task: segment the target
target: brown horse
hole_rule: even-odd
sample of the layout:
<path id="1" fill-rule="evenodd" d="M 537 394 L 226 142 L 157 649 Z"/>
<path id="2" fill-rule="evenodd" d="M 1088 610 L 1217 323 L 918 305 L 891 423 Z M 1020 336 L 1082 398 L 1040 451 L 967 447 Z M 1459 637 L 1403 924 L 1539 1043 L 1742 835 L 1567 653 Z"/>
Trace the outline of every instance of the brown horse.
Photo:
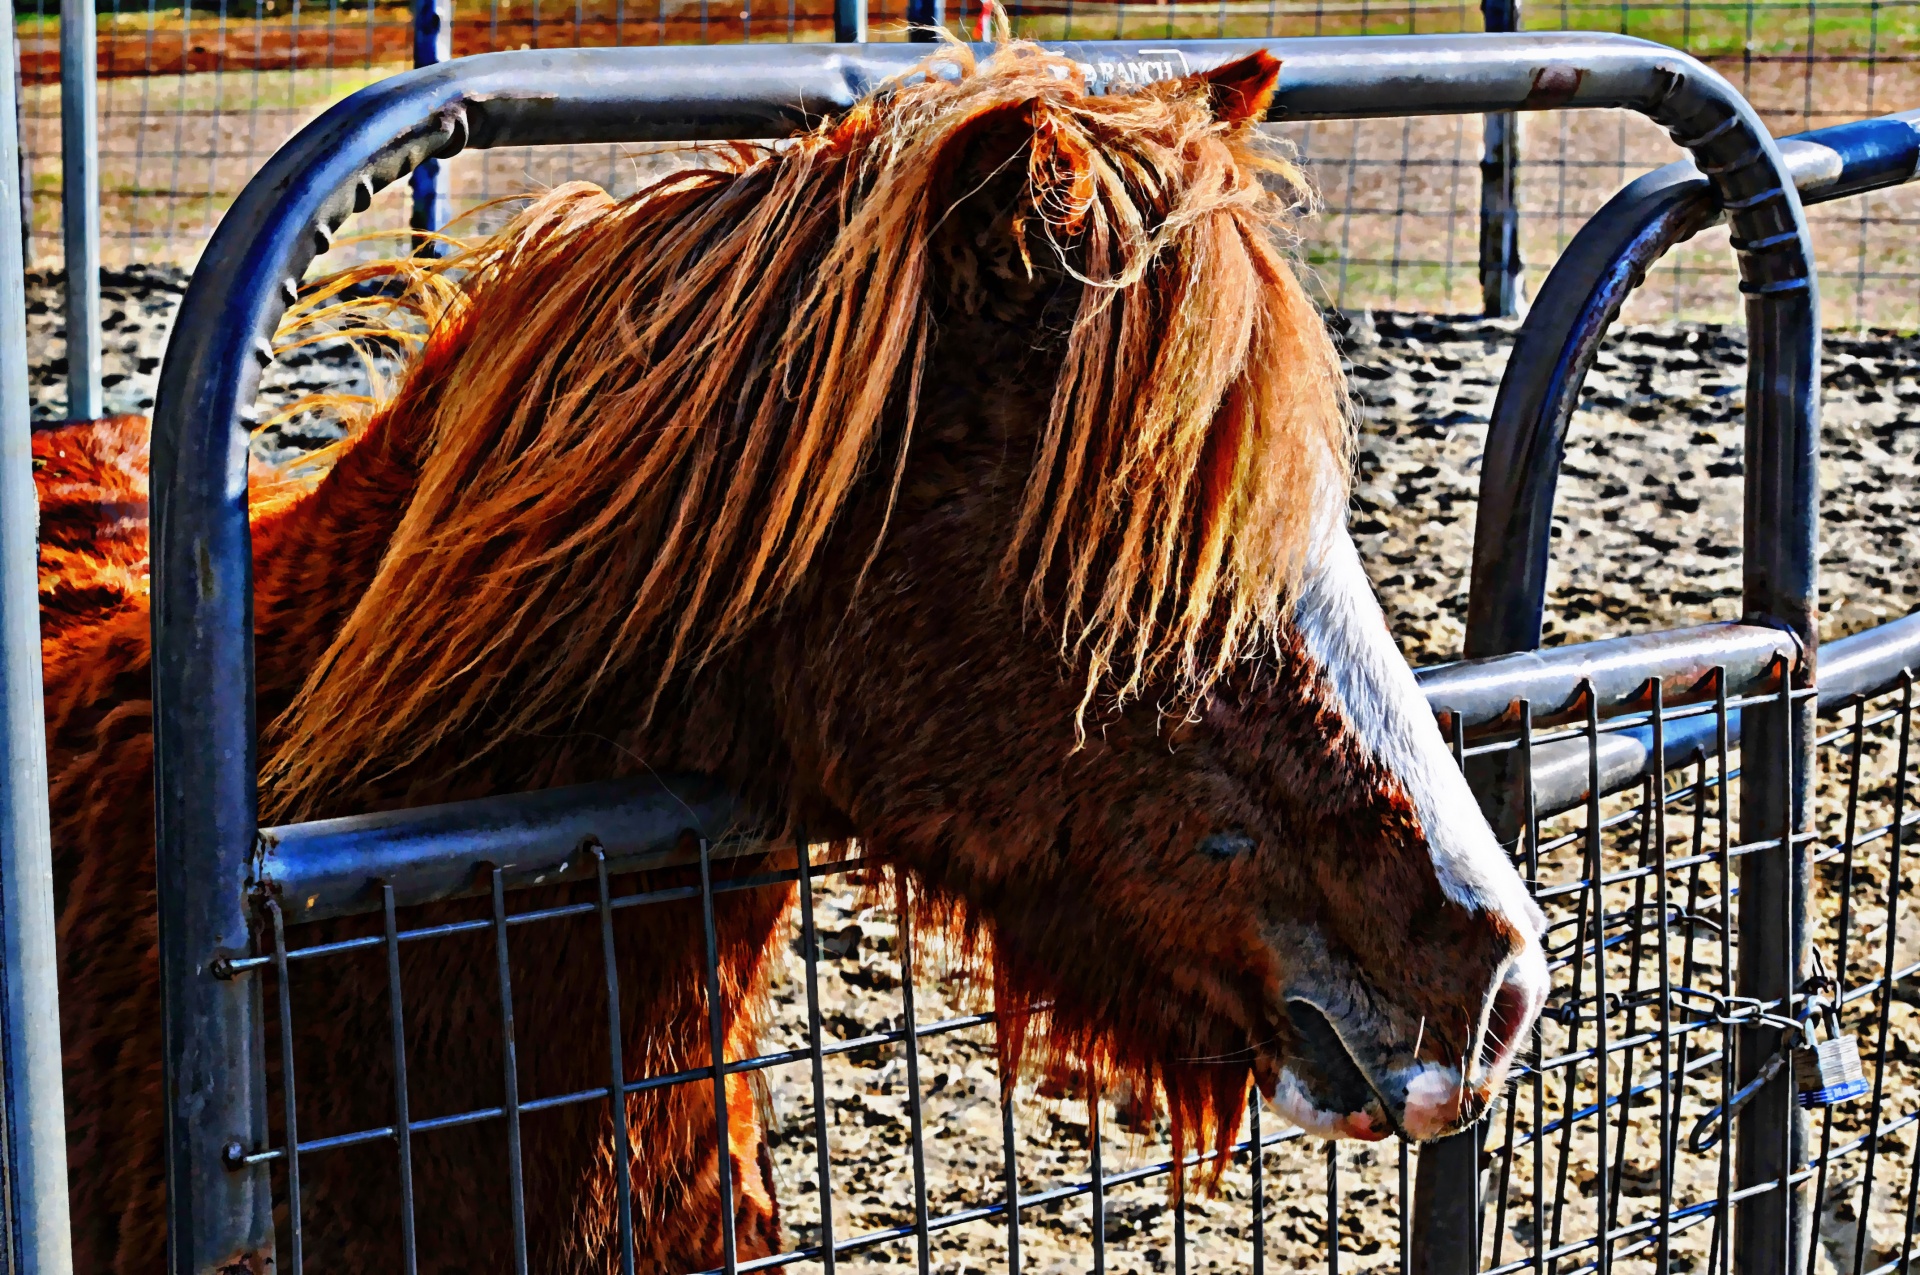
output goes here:
<path id="1" fill-rule="evenodd" d="M 279 823 L 643 772 L 707 772 L 797 828 L 829 831 L 896 867 L 993 969 L 1009 1054 L 1098 1071 L 1164 1103 L 1182 1146 L 1229 1137 L 1252 1079 L 1292 1118 L 1326 1135 L 1435 1137 L 1476 1116 L 1501 1080 L 1546 991 L 1538 914 L 1478 813 L 1390 636 L 1344 528 L 1349 427 L 1335 351 L 1283 252 L 1299 176 L 1257 134 L 1279 67 L 1264 56 L 1132 94 L 1090 96 L 1072 63 L 1014 44 L 978 68 L 962 48 L 938 54 L 960 74 L 910 76 L 790 144 L 673 177 L 623 202 L 579 185 L 552 192 L 436 281 L 430 334 L 398 390 L 316 481 L 281 483 L 255 504 L 256 628 L 263 818 Z M 152 1270 L 164 1239 L 141 439 L 114 425 L 43 437 L 50 548 L 46 661 L 76 1244 L 81 1271 Z M 720 1155 L 739 1186 L 731 1221 L 745 1256 L 777 1251 L 779 1220 L 748 1090 L 735 1089 L 723 1147 L 705 1083 L 633 1096 L 632 1193 L 642 1268 L 680 1271 L 718 1262 Z M 497 1106 L 502 1073 L 491 939 L 482 932 L 402 948 L 413 1119 Z M 295 965 L 295 1042 L 303 1140 L 392 1122 L 384 959 Z M 600 1087 L 607 1045 L 597 920 L 541 926 L 512 950 L 522 1100 Z M 526 1238 L 535 1271 L 605 1271 L 617 1267 L 610 1111 L 586 1102 L 525 1117 Z M 634 1079 L 708 1063 L 699 908 L 664 905 L 618 913 L 624 1060 Z M 420 1268 L 504 1269 L 512 1241 L 503 1130 L 494 1120 L 418 1134 L 412 1143 Z M 398 1268 L 396 1155 L 386 1142 L 303 1157 L 305 1251 L 316 1270 Z M 754 1048 L 754 1004 L 790 895 L 762 888 L 717 897 L 731 1057 Z M 422 923 L 486 914 L 450 903 L 422 910 Z M 309 927 L 315 939 L 369 932 L 357 920 Z M 549 886 L 529 906 L 584 897 Z"/>

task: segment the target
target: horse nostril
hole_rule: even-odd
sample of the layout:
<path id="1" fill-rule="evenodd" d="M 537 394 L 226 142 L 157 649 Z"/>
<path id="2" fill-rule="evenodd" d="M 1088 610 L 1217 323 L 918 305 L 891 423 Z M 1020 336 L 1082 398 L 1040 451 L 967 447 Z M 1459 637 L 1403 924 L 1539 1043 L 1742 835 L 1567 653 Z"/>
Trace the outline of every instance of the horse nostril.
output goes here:
<path id="1" fill-rule="evenodd" d="M 1199 842 L 1198 849 L 1201 854 L 1217 860 L 1230 860 L 1251 853 L 1255 845 L 1254 840 L 1244 832 L 1235 830 L 1210 834 Z"/>
<path id="2" fill-rule="evenodd" d="M 1297 1054 L 1291 1061 L 1296 1068 L 1311 1072 L 1316 1081 L 1315 1096 L 1320 1104 L 1340 1113 L 1364 1111 L 1376 1096 L 1372 1086 L 1325 1013 L 1316 1006 L 1303 1000 L 1289 999 L 1284 1007 L 1294 1031 Z"/>
<path id="3" fill-rule="evenodd" d="M 1541 999 L 1516 970 L 1510 973 L 1493 993 L 1479 1060 L 1483 1075 L 1491 1079 L 1503 1072 L 1520 1050 L 1525 1036 L 1532 1026 Z"/>

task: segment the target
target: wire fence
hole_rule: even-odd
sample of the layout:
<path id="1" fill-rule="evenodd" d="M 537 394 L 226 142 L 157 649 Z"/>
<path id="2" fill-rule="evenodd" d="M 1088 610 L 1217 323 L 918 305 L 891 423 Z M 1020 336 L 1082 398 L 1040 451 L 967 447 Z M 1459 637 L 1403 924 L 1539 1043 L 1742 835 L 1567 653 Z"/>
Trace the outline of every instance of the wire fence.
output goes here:
<path id="1" fill-rule="evenodd" d="M 513 1009 L 512 978 L 555 961 L 604 977 L 608 1006 L 622 1003 L 616 955 L 660 932 L 705 934 L 708 995 L 723 986 L 716 957 L 757 892 L 789 893 L 762 1036 L 725 1054 L 726 1102 L 752 1104 L 769 1142 L 749 1192 L 771 1191 L 784 1217 L 781 1246 L 725 1263 L 742 1271 L 824 1262 L 851 1273 L 913 1262 L 923 1271 L 1310 1269 L 1406 1274 L 1419 1266 L 1409 1192 L 1423 1148 L 1317 1143 L 1252 1107 L 1216 1191 L 1171 1191 L 1167 1123 L 1129 1093 L 1099 1093 L 1070 1077 L 1002 1083 L 992 991 L 946 972 L 896 906 L 914 887 L 823 846 L 738 865 L 702 844 L 695 864 L 620 877 L 594 845 L 582 849 L 572 892 L 510 892 L 496 869 L 469 912 L 410 923 L 389 885 L 363 923 L 310 938 L 271 902 L 270 950 L 235 965 L 267 974 L 279 1029 L 272 1143 L 248 1158 L 272 1167 L 291 1269 L 335 1267 L 344 1251 L 390 1253 L 392 1269 L 443 1269 L 456 1253 L 537 1266 L 565 1232 L 525 1202 L 520 1156 L 533 1163 L 534 1122 L 567 1118 L 606 1137 L 602 1113 L 681 1085 L 718 1093 L 710 1064 L 632 1078 L 613 1060 L 623 1098 L 604 1077 L 548 1088 L 526 1079 L 467 1107 L 413 1075 L 412 1112 L 387 1100 L 408 1086 L 408 1042 L 438 1039 L 440 1028 L 401 987 L 434 968 L 499 969 L 499 1006 L 464 1021 L 471 1046 L 494 1066 L 555 1037 L 591 1055 L 597 1000 Z M 1807 928 L 1812 973 L 1783 998 L 1746 995 L 1741 936 L 1786 899 L 1752 889 L 1789 847 L 1741 832 L 1742 767 L 1741 716 L 1812 692 L 1763 689 L 1732 696 L 1720 670 L 1675 702 L 1605 717 L 1590 694 L 1584 710 L 1487 741 L 1456 734 L 1456 756 L 1512 758 L 1529 790 L 1569 762 L 1599 771 L 1611 740 L 1701 739 L 1660 773 L 1527 821 L 1516 859 L 1546 913 L 1555 989 L 1525 1062 L 1492 1111 L 1478 1171 L 1482 1223 L 1471 1268 L 1497 1275 L 1639 1271 L 1727 1275 L 1742 1269 L 1742 1217 L 1772 1218 L 1783 1183 L 1739 1174 L 1729 1128 L 1746 1102 L 1734 1058 L 1790 1060 L 1790 1049 L 1846 1036 L 1863 1060 L 1847 1101 L 1810 1107 L 1790 1180 L 1810 1224 L 1790 1237 L 1797 1269 L 1812 1275 L 1904 1275 L 1915 1253 L 1916 1005 L 1920 925 L 1901 897 L 1913 879 L 1913 676 L 1859 697 L 1822 699 Z M 356 1106 L 328 1058 L 301 1055 L 287 1036 L 327 989 L 357 976 L 367 992 L 352 1003 L 356 1039 L 393 1043 L 392 1058 L 355 1055 Z M 453 1218 L 423 1163 L 459 1165 L 461 1191 L 484 1206 Z M 619 1250 L 647 1252 L 644 1220 L 620 1216 L 600 1237 L 610 1269 Z"/>
<path id="2" fill-rule="evenodd" d="M 277 146 L 330 103 L 411 63 L 413 30 L 407 5 L 347 0 L 230 0 L 188 5 L 101 0 L 98 8 L 103 265 L 192 264 L 227 203 Z M 1325 201 L 1307 248 L 1329 300 L 1341 306 L 1477 311 L 1482 119 L 1461 117 L 1329 123 L 1280 127 L 1305 157 Z M 1741 0 L 1737 3 L 1567 3 L 1527 9 L 1521 27 L 1613 30 L 1663 41 L 1699 56 L 1742 88 L 1778 136 L 1920 105 L 1920 0 Z M 832 0 L 548 0 L 457 0 L 452 27 L 453 53 L 561 46 L 832 39 Z M 1013 0 L 1008 7 L 1019 34 L 1068 40 L 1464 32 L 1482 29 L 1481 10 L 1460 0 L 1408 0 L 1393 4 L 1242 0 L 1160 3 L 1102 0 Z M 1519 250 L 1536 281 L 1581 223 L 1627 180 L 1680 154 L 1654 126 L 1626 112 L 1561 113 L 1521 121 L 1518 175 Z M 1920 193 L 1903 187 L 1813 212 L 1829 324 L 1910 328 L 1920 321 L 1920 268 L 1912 233 L 1920 224 Z M 61 260 L 58 0 L 16 0 L 23 86 L 23 141 L 31 176 L 33 263 L 53 267 Z M 447 166 L 454 209 L 576 178 L 597 181 L 618 193 L 636 188 L 661 162 L 641 149 L 609 146 L 461 155 Z M 1673 253 L 1634 303 L 1633 318 L 1732 318 L 1737 300 L 1724 230 Z M 879 0 L 870 11 L 873 39 L 904 38 L 905 0 Z M 362 225 L 399 231 L 408 223 L 404 192 L 390 190 Z M 945 16 L 956 34 L 977 30 L 978 0 L 956 0 Z"/>

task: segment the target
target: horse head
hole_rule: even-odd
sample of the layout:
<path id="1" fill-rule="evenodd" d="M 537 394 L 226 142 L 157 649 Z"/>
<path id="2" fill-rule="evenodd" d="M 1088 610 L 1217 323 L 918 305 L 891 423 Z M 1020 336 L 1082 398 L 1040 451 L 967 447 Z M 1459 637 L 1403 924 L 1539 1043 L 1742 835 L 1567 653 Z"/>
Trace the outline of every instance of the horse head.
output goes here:
<path id="1" fill-rule="evenodd" d="M 266 788 L 284 815 L 380 765 L 404 769 L 458 740 L 463 766 L 492 739 L 612 740 L 617 764 L 705 768 L 806 831 L 856 839 L 994 969 L 1008 1051 L 1159 1091 L 1183 1140 L 1228 1137 L 1252 1077 L 1288 1117 L 1327 1136 L 1434 1138 L 1477 1117 L 1513 1062 L 1548 989 L 1539 913 L 1479 811 L 1390 635 L 1345 526 L 1351 427 L 1336 352 L 1286 253 L 1303 193 L 1299 172 L 1258 133 L 1280 68 L 1264 55 L 1127 94 L 1091 95 L 1074 63 L 1014 44 L 980 66 L 959 46 L 803 137 L 671 177 L 628 201 L 562 187 L 457 265 L 461 280 L 390 415 L 406 419 L 420 474 L 377 579 L 271 737 Z M 384 753 L 347 755 L 336 742 L 372 705 L 379 705 Z M 434 642 L 411 638 L 391 615 L 437 614 Z M 438 602 L 448 580 L 465 581 L 457 614 Z"/>
<path id="2" fill-rule="evenodd" d="M 974 88 L 921 89 L 937 102 L 873 128 L 887 146 L 923 148 L 932 224 L 912 441 L 895 436 L 866 518 L 851 509 L 838 581 L 859 580 L 808 608 L 822 619 L 805 645 L 838 652 L 807 676 L 796 723 L 821 795 L 875 853 L 903 864 L 992 951 L 1003 1005 L 1047 1005 L 1034 1044 L 1048 1063 L 1157 1083 L 1180 1121 L 1226 1135 L 1248 1067 L 1287 1117 L 1319 1134 L 1432 1138 L 1476 1117 L 1509 1068 L 1548 990 L 1539 914 L 1482 816 L 1391 636 L 1347 531 L 1348 413 L 1335 351 L 1279 246 L 1300 178 L 1256 132 L 1280 68 L 1261 56 L 1156 91 L 1099 99 L 1002 70 Z M 855 230 L 857 246 L 898 232 L 887 212 Z"/>

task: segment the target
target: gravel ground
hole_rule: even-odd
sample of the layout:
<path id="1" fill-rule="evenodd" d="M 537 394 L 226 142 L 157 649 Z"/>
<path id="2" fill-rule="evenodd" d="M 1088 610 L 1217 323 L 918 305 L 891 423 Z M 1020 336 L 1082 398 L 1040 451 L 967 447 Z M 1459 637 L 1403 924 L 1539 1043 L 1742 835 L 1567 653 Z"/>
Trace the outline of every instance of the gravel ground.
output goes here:
<path id="1" fill-rule="evenodd" d="M 1556 506 L 1548 643 L 1738 616 L 1744 340 L 1736 327 L 1667 323 L 1622 329 L 1589 379 Z M 1513 323 L 1384 313 L 1355 316 L 1350 338 L 1355 390 L 1365 414 L 1352 526 L 1404 649 L 1416 665 L 1458 656 L 1479 466 L 1488 416 L 1514 330 Z M 1920 594 L 1911 527 L 1920 434 L 1920 337 L 1829 333 L 1822 462 L 1824 635 L 1833 638 L 1915 610 Z M 1288 1140 L 1267 1155 L 1264 1243 L 1269 1260 L 1289 1266 L 1324 1263 L 1331 1172 L 1343 1270 L 1395 1269 L 1398 1244 L 1397 1149 Z M 875 1046 L 831 1059 L 824 1072 L 832 1124 L 834 1227 L 841 1238 L 912 1221 L 906 1064 L 898 1048 Z M 917 1061 L 925 1098 L 927 1195 L 933 1217 L 1002 1197 L 1001 1117 L 990 1027 L 970 1027 L 925 1038 Z M 900 1024 L 899 939 L 892 911 L 833 879 L 820 887 L 820 997 L 827 1034 L 844 1040 Z M 107 278 L 108 406 L 114 411 L 150 411 L 157 366 L 184 276 L 156 268 Z M 1081 1095 L 1021 1086 L 1015 1107 L 1022 1191 L 1030 1193 L 1081 1181 L 1087 1173 L 1088 1109 Z M 769 1071 L 762 1100 L 775 1131 L 775 1169 L 795 1239 L 814 1238 L 819 1215 L 810 1075 L 804 1066 Z M 1174 1225 L 1159 1178 L 1110 1192 L 1106 1209 L 1109 1271 L 1167 1269 Z M 1191 1269 L 1245 1269 L 1254 1235 L 1245 1162 L 1230 1169 L 1218 1197 L 1191 1202 L 1186 1221 Z M 1052 1273 L 1086 1269 L 1091 1211 L 1084 1194 L 1022 1218 L 1025 1269 Z M 64 414 L 57 281 L 37 277 L 28 289 L 36 417 Z M 362 373 L 345 351 L 311 348 L 268 369 L 263 397 L 276 403 L 344 385 Z M 1007 1266 L 998 1222 L 942 1230 L 931 1241 L 938 1269 L 982 1272 Z M 1104 1169 L 1157 1162 L 1164 1130 L 1124 1119 L 1125 1102 L 1105 1106 Z M 805 969 L 796 940 L 776 986 L 771 1049 L 805 1044 Z M 1899 1231 L 1910 1133 L 1880 1140 L 1900 1156 L 1893 1186 L 1877 1189 L 1870 1241 L 1876 1263 Z M 1658 1206 L 1643 1112 L 1625 1151 L 1623 1218 Z M 942 979 L 934 960 L 917 987 L 916 1021 L 925 1024 L 982 1007 L 966 985 Z M 1567 1158 L 1569 1221 L 1561 1237 L 1590 1234 L 1596 1193 L 1590 1148 Z M 1890 1089 L 1910 1106 L 1919 1029 L 1907 1004 L 1894 1005 Z M 1511 1261 L 1533 1227 L 1530 1168 L 1523 1161 L 1510 1185 L 1505 1257 Z M 1822 1212 L 1827 1256 L 1848 1268 L 1858 1229 L 1845 1202 Z M 312 446 L 326 433 L 309 425 L 274 429 L 258 445 L 269 460 Z M 1714 1159 L 1688 1157 L 1676 1198 L 1710 1197 Z M 1861 953 L 1885 939 L 1886 913 L 1866 899 L 1854 920 Z M 879 1246 L 841 1265 L 857 1270 L 913 1261 L 911 1241 Z M 1888 748 L 1878 749 L 1866 817 L 1885 819 Z M 1680 1238 L 1673 1269 L 1702 1269 L 1707 1226 Z M 1690 1083 L 1686 1125 L 1716 1099 L 1716 1077 Z M 1822 775 L 1822 827 L 1833 822 L 1835 777 Z M 1826 869 L 1821 913 L 1831 919 L 1839 879 Z M 1879 973 L 1871 952 L 1850 963 L 1852 980 Z M 1548 866 L 1577 876 L 1576 846 Z M 1897 938 L 1906 961 L 1920 948 L 1902 925 Z M 1692 816 L 1677 806 L 1668 821 L 1681 835 Z M 1858 1133 L 1860 1112 L 1850 1112 L 1835 1128 Z M 1716 944 L 1702 944 L 1701 962 L 1711 968 Z M 1627 835 L 1610 854 L 1636 854 Z M 1609 977 L 1626 978 L 1624 954 Z"/>

